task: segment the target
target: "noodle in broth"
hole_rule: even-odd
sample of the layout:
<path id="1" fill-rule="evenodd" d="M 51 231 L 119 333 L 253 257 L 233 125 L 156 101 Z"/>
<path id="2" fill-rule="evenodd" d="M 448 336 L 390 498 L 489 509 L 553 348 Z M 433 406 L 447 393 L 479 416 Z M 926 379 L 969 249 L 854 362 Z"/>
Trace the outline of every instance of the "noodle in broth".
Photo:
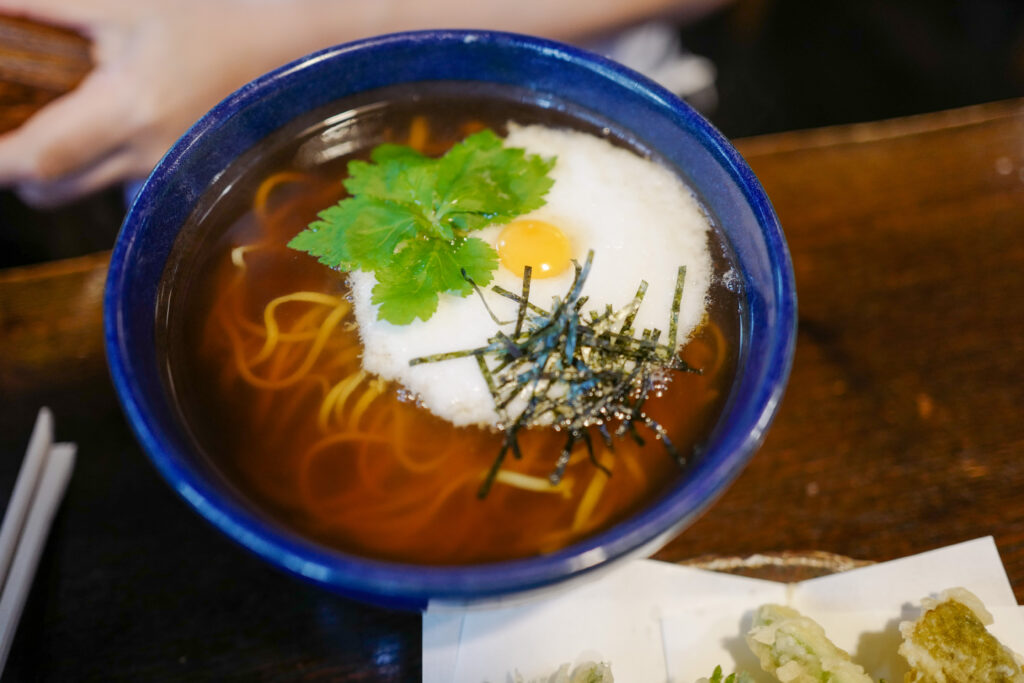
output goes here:
<path id="1" fill-rule="evenodd" d="M 485 500 L 476 493 L 502 441 L 501 435 L 481 428 L 457 428 L 423 410 L 399 387 L 365 373 L 360 366 L 360 343 L 342 277 L 284 245 L 320 211 L 343 196 L 338 176 L 288 169 L 270 172 L 251 193 L 251 206 L 228 228 L 198 289 L 207 293 L 187 307 L 182 360 L 170 363 L 170 373 L 187 379 L 173 383 L 202 446 L 248 496 L 302 534 L 343 550 L 390 560 L 451 564 L 501 560 L 552 551 L 608 527 L 653 499 L 680 474 L 679 467 L 654 437 L 644 447 L 629 439 L 616 440 L 614 451 L 595 439 L 595 457 L 605 470 L 594 466 L 582 445 L 574 451 L 561 482 L 553 486 L 547 480 L 565 438 L 553 429 L 533 428 L 520 435 L 522 459 L 507 458 Z M 646 404 L 652 417 L 663 425 L 685 453 L 706 438 L 726 398 L 736 362 L 739 304 L 736 295 L 719 286 L 707 319 L 681 354 L 701 375 L 675 373 L 664 394 Z M 415 115 L 392 127 L 390 138 L 429 154 L 442 153 L 454 140 L 427 116 Z M 456 133 L 461 136 L 482 128 L 485 123 L 465 115 Z"/>

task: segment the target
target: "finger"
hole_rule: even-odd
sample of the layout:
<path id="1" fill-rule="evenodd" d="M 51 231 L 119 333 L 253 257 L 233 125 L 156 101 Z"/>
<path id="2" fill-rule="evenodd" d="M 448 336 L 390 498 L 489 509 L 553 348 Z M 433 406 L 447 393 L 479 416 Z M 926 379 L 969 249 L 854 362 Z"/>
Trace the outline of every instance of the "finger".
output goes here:
<path id="1" fill-rule="evenodd" d="M 0 137 L 0 185 L 22 182 L 48 182 L 91 164 L 123 144 L 135 132 L 127 123 L 130 119 L 121 92 L 107 74 L 97 71 L 86 78 L 77 89 L 42 108 L 19 128 Z"/>
<path id="2" fill-rule="evenodd" d="M 121 149 L 109 155 L 95 164 L 76 173 L 64 176 L 54 181 L 42 182 L 30 181 L 18 184 L 16 188 L 17 193 L 26 204 L 41 209 L 52 208 L 69 202 L 105 188 L 127 177 L 144 177 L 148 172 L 149 168 L 140 168 L 133 153 L 126 149 Z"/>

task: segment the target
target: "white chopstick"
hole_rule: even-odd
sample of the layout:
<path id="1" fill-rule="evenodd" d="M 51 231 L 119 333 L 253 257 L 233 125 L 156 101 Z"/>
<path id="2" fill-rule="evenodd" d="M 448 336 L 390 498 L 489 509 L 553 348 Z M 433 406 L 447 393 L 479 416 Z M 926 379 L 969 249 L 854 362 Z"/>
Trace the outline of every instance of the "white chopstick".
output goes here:
<path id="1" fill-rule="evenodd" d="M 73 468 L 76 450 L 75 444 L 65 443 L 53 444 L 53 419 L 49 409 L 43 408 L 40 412 L 0 530 L 0 577 L 4 587 L 0 596 L 0 672 L 2 672 L 12 643 L 53 518 L 62 498 Z"/>
<path id="2" fill-rule="evenodd" d="M 18 540 L 42 470 L 53 442 L 53 417 L 49 409 L 44 407 L 39 412 L 20 471 L 0 529 L 0 586 L 12 561 Z"/>

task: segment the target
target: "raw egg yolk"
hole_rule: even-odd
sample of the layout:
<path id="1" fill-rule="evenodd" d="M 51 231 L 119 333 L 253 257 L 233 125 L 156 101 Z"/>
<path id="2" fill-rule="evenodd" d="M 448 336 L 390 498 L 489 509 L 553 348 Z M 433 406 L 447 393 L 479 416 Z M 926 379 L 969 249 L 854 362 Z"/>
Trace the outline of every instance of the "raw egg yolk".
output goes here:
<path id="1" fill-rule="evenodd" d="M 517 275 L 522 276 L 526 265 L 532 266 L 532 278 L 542 279 L 555 276 L 566 270 L 571 262 L 572 255 L 570 241 L 559 228 L 545 221 L 530 219 L 521 219 L 510 222 L 499 234 L 497 242 L 497 250 L 502 265 Z"/>

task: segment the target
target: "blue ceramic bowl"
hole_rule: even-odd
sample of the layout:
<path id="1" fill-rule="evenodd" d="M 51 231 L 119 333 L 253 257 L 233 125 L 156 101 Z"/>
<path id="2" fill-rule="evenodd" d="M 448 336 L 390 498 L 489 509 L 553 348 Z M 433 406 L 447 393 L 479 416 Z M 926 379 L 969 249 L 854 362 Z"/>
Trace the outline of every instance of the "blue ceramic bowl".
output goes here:
<path id="1" fill-rule="evenodd" d="M 546 40 L 494 32 L 430 31 L 378 37 L 321 51 L 255 80 L 216 106 L 177 142 L 147 180 L 129 212 L 114 249 L 105 294 L 105 340 L 113 380 L 131 427 L 158 470 L 191 506 L 230 537 L 273 564 L 343 594 L 380 604 L 421 610 L 430 602 L 477 604 L 530 593 L 593 574 L 619 560 L 651 552 L 691 522 L 721 494 L 759 446 L 778 407 L 789 372 L 794 349 L 796 308 L 793 274 L 784 237 L 769 202 L 754 175 L 732 146 L 704 119 L 676 97 L 640 75 L 592 54 Z M 404 82 L 430 81 L 484 81 L 528 89 L 537 95 L 576 104 L 618 124 L 682 170 L 731 243 L 745 281 L 746 296 L 739 370 L 730 401 L 703 455 L 667 494 L 633 517 L 604 532 L 550 555 L 478 566 L 426 567 L 368 560 L 318 545 L 291 532 L 242 498 L 197 451 L 182 428 L 161 375 L 155 341 L 158 285 L 177 235 L 205 189 L 231 162 L 294 118 L 342 97 Z"/>

